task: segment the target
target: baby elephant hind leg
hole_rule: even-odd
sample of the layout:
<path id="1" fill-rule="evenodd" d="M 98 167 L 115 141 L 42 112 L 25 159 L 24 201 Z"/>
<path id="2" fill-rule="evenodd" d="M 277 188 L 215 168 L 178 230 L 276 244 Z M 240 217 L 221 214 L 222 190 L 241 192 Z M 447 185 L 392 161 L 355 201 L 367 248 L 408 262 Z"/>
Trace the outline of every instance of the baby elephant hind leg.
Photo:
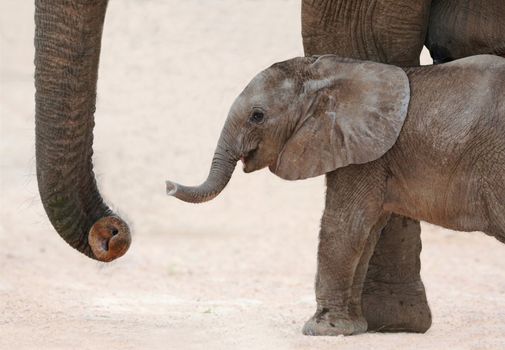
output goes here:
<path id="1" fill-rule="evenodd" d="M 362 295 L 362 301 L 363 311 L 368 323 L 368 331 L 399 332 L 426 332 L 431 325 L 432 317 L 426 297 L 424 286 L 420 276 L 420 258 L 421 246 L 419 222 L 393 214 L 381 234 L 373 255 L 370 261 Z"/>
<path id="2" fill-rule="evenodd" d="M 502 135 L 505 134 L 505 124 L 504 127 L 487 139 L 487 143 L 481 145 L 481 149 L 474 151 L 481 155 L 477 164 L 472 164 L 475 173 L 480 174 L 482 177 L 479 182 L 480 186 L 475 190 L 473 200 L 475 202 L 483 202 L 482 214 L 487 227 L 478 229 L 494 237 L 505 244 L 505 143 Z M 505 119 L 505 103 L 503 106 L 503 116 Z"/>
<path id="3" fill-rule="evenodd" d="M 350 314 L 359 319 L 363 319 L 364 317 L 362 305 L 362 295 L 364 283 L 367 273 L 370 260 L 373 254 L 381 232 L 389 219 L 390 215 L 388 214 L 383 214 L 371 231 L 358 264 L 355 274 L 353 282 L 351 301 L 349 308 Z"/>
<path id="4" fill-rule="evenodd" d="M 497 239 L 501 242 L 505 244 L 505 179 L 501 179 L 501 183 L 492 185 L 485 186 L 486 196 L 486 210 L 488 217 L 489 224 L 489 228 L 486 233 L 493 235 Z"/>

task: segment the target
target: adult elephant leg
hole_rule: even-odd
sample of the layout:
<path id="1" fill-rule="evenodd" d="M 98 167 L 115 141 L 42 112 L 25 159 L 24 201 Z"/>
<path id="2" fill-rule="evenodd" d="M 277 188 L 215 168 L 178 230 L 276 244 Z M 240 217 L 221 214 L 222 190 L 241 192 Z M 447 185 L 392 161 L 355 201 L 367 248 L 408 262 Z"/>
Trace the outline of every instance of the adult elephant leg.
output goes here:
<path id="1" fill-rule="evenodd" d="M 414 1 L 386 0 L 371 1 L 365 0 L 356 1 L 332 0 L 302 0 L 302 31 L 305 55 L 333 54 L 360 59 L 365 59 L 402 66 L 419 66 L 419 58 L 425 39 L 430 13 L 431 0 Z M 420 256 L 421 244 L 419 223 L 405 218 L 393 215 L 380 236 L 371 260 L 364 285 L 363 302 L 363 310 L 370 329 L 379 330 L 425 332 L 431 324 L 431 315 L 420 274 Z"/>
<path id="2" fill-rule="evenodd" d="M 420 274 L 421 231 L 419 222 L 397 215 L 392 215 L 385 228 L 383 229 L 373 255 L 370 261 L 362 295 L 362 308 L 370 330 L 389 332 L 426 332 L 431 325 L 431 312 L 426 298 L 425 289 Z"/>

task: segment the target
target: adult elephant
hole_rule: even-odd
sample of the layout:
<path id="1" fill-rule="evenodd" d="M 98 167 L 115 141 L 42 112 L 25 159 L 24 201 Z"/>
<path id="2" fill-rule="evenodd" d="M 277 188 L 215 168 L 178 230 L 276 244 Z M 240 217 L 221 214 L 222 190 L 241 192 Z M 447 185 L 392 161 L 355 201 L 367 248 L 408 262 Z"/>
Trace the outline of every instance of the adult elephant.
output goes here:
<path id="1" fill-rule="evenodd" d="M 302 0 L 302 31 L 305 55 L 331 54 L 392 64 L 400 66 L 417 66 L 422 48 L 426 43 L 435 62 L 445 62 L 470 55 L 485 53 L 505 55 L 505 1 L 499 0 L 425 0 L 413 1 L 391 0 Z M 424 332 L 431 326 L 431 315 L 420 273 L 421 230 L 419 222 L 403 217 L 393 215 L 381 235 L 369 264 L 362 299 L 363 309 L 370 330 Z"/>

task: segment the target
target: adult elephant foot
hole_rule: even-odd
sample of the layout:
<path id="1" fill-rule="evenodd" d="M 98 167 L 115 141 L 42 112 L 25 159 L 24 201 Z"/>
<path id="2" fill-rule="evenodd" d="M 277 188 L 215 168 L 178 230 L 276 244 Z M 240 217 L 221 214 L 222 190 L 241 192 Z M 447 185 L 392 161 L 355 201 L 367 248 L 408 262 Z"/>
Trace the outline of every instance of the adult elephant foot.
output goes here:
<path id="1" fill-rule="evenodd" d="M 431 313 L 426 297 L 424 286 L 420 276 L 420 254 L 421 250 L 420 223 L 401 216 L 393 215 L 382 232 L 370 262 L 363 290 L 362 299 L 363 312 L 368 323 L 368 331 L 395 332 L 413 332 L 424 333 L 430 328 L 432 320 Z"/>

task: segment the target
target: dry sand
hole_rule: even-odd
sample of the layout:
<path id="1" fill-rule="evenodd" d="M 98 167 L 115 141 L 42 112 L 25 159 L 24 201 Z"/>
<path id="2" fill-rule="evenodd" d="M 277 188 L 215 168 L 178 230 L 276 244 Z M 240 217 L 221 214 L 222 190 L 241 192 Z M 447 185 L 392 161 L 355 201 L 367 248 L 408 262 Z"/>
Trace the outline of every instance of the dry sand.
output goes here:
<path id="1" fill-rule="evenodd" d="M 95 151 L 95 164 L 100 188 L 109 202 L 130 221 L 135 236 L 131 250 L 121 260 L 105 265 L 88 259 L 68 247 L 51 228 L 38 198 L 34 165 L 33 0 L 1 0 L 0 5 L 1 75 L 0 110 L 1 114 L 0 161 L 1 182 L 0 207 L 0 349 L 359 349 L 501 349 L 505 343 L 505 292 L 504 245 L 480 233 L 457 233 L 423 224 L 422 272 L 433 313 L 433 327 L 425 334 L 367 334 L 350 337 L 302 337 L 301 327 L 315 309 L 313 286 L 315 267 L 318 223 L 323 204 L 323 177 L 301 182 L 285 182 L 266 171 L 246 175 L 239 170 L 219 199 L 199 206 L 185 204 L 164 195 L 165 178 L 192 184 L 204 180 L 222 123 L 233 100 L 254 74 L 274 62 L 302 54 L 299 1 L 261 0 L 177 1 L 111 0 L 106 22 L 100 72 Z"/>

